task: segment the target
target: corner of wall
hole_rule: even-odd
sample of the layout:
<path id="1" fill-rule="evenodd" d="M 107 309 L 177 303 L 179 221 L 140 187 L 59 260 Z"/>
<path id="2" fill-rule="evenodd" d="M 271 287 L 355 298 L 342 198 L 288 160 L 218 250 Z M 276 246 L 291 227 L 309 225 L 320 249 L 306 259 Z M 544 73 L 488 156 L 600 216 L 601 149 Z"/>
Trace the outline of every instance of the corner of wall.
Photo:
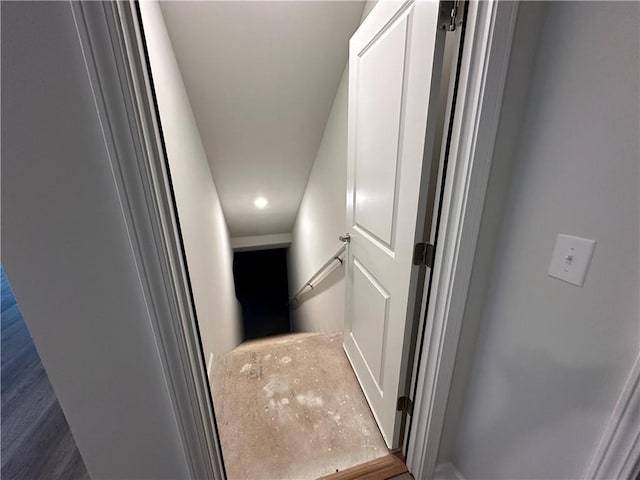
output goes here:
<path id="1" fill-rule="evenodd" d="M 435 470 L 433 480 L 465 480 L 461 473 L 458 470 L 453 463 L 447 462 L 449 463 L 444 463 L 438 464 Z"/>
<path id="2" fill-rule="evenodd" d="M 159 2 L 142 2 L 140 6 L 153 82 L 175 198 L 178 216 L 201 337 L 206 356 L 212 351 L 217 356 L 222 356 L 241 342 L 240 317 L 233 278 L 233 254 L 227 225 L 208 160 L 161 10 Z"/>

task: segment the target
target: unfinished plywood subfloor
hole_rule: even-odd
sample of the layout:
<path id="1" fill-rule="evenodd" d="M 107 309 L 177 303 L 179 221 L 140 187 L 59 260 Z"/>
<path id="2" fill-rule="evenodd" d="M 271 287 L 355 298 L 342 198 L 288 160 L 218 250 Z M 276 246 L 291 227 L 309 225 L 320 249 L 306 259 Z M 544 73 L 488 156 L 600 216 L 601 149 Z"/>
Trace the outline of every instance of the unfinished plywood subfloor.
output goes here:
<path id="1" fill-rule="evenodd" d="M 258 480 L 313 479 L 387 455 L 388 451 L 344 352 L 341 335 L 305 334 L 294 334 L 244 343 L 229 354 L 222 366 L 215 371 L 214 398 L 218 425 L 227 475 L 230 480 Z"/>

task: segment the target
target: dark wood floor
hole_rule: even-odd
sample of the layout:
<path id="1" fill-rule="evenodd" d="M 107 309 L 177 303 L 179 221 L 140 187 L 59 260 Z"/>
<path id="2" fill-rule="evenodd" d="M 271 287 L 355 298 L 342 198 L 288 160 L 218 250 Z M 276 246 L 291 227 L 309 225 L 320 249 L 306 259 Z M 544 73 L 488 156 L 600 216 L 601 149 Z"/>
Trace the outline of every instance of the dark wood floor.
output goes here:
<path id="1" fill-rule="evenodd" d="M 407 474 L 408 478 L 412 478 L 408 471 L 404 461 L 398 455 L 390 454 L 383 457 L 349 468 L 345 470 L 322 477 L 318 480 L 387 480 L 400 479 L 399 475 Z"/>
<path id="2" fill-rule="evenodd" d="M 1 416 L 1 480 L 20 480 L 89 479 L 88 473 L 55 395 L 25 324 L 4 272 L 0 266 L 1 290 Z"/>

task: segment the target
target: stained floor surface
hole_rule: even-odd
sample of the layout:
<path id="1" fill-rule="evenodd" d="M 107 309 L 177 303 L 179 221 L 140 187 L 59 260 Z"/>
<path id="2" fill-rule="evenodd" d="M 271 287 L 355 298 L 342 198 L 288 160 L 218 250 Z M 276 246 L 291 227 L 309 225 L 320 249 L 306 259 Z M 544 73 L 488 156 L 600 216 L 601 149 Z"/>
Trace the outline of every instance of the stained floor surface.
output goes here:
<path id="1" fill-rule="evenodd" d="M 214 401 L 227 475 L 230 480 L 275 479 L 313 479 L 387 455 L 388 451 L 342 347 L 342 335 L 295 334 L 244 343 L 229 354 L 214 373 Z"/>

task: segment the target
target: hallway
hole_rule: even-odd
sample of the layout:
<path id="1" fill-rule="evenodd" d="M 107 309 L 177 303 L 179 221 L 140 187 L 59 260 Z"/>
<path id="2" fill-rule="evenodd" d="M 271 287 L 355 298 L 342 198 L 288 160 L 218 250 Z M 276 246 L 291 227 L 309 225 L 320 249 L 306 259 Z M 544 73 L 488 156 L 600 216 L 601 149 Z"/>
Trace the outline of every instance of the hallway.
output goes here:
<path id="1" fill-rule="evenodd" d="M 293 334 L 243 343 L 230 353 L 214 378 L 219 379 L 213 389 L 216 412 L 227 474 L 230 480 L 275 478 L 282 479 L 313 479 L 387 455 L 388 451 L 343 349 L 341 334 Z"/>

